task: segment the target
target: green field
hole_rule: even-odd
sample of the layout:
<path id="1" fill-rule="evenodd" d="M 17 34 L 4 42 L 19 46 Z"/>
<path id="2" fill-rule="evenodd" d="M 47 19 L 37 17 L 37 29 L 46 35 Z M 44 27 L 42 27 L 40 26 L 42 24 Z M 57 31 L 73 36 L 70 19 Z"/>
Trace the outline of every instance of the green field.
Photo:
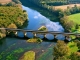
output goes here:
<path id="1" fill-rule="evenodd" d="M 79 24 L 80 24 L 80 13 L 76 14 L 74 14 L 69 16 L 69 20 L 71 20 L 76 23 Z"/>
<path id="2" fill-rule="evenodd" d="M 68 45 L 68 46 L 70 49 L 70 53 L 73 53 L 78 51 L 78 49 L 77 44 L 73 42 L 69 42 Z"/>

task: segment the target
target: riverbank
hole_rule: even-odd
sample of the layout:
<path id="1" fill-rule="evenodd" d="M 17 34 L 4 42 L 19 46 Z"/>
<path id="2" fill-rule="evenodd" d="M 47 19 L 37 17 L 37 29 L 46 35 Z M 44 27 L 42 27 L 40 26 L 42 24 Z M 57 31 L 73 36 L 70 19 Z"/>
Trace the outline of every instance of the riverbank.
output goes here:
<path id="1" fill-rule="evenodd" d="M 27 27 L 28 23 L 28 16 L 26 15 L 28 15 L 26 11 L 22 9 L 22 7 L 20 3 L 17 3 L 13 1 L 12 1 L 8 3 L 7 2 L 4 4 L 0 5 L 0 28 L 21 28 L 25 27 L 25 24 Z M 6 31 L 4 31 L 0 30 L 0 38 L 3 38 L 3 35 L 5 38 L 6 34 Z M 1 0 L 0 3 L 2 3 Z M 25 23 L 26 21 L 26 25 Z M 17 1 L 18 0 L 16 0 L 16 1 Z"/>

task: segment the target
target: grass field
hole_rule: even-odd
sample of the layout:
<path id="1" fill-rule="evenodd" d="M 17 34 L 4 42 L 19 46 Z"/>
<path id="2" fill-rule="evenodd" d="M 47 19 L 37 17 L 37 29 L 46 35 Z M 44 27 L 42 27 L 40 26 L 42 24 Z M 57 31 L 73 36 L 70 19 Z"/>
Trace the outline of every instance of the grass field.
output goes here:
<path id="1" fill-rule="evenodd" d="M 69 41 L 68 46 L 70 49 L 70 53 L 77 52 L 78 51 L 78 47 L 77 47 L 76 43 L 72 42 L 70 42 Z"/>
<path id="2" fill-rule="evenodd" d="M 76 13 L 78 14 L 74 14 L 69 16 L 69 20 L 71 20 L 76 23 L 80 25 L 80 13 Z"/>

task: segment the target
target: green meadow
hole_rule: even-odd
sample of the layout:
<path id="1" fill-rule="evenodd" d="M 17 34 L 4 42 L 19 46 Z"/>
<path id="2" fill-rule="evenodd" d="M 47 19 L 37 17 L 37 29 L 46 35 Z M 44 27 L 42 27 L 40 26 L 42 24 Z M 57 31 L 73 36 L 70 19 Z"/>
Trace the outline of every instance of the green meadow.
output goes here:
<path id="1" fill-rule="evenodd" d="M 71 15 L 70 14 L 69 19 L 78 24 L 80 24 L 80 13 L 78 13 L 76 14 Z"/>

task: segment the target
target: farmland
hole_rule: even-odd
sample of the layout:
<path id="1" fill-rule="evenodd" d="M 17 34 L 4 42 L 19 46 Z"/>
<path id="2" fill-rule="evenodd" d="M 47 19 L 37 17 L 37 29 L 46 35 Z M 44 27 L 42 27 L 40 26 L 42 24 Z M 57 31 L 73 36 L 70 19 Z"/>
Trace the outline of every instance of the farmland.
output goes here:
<path id="1" fill-rule="evenodd" d="M 74 5 L 78 5 L 76 6 L 80 7 L 80 4 L 68 4 L 70 5 L 65 5 L 57 6 L 53 6 L 53 9 L 58 10 L 56 9 L 66 10 L 68 6 L 70 8 L 74 7 Z"/>
<path id="2" fill-rule="evenodd" d="M 0 3 L 4 4 L 7 3 L 11 2 L 13 0 L 0 0 Z"/>

